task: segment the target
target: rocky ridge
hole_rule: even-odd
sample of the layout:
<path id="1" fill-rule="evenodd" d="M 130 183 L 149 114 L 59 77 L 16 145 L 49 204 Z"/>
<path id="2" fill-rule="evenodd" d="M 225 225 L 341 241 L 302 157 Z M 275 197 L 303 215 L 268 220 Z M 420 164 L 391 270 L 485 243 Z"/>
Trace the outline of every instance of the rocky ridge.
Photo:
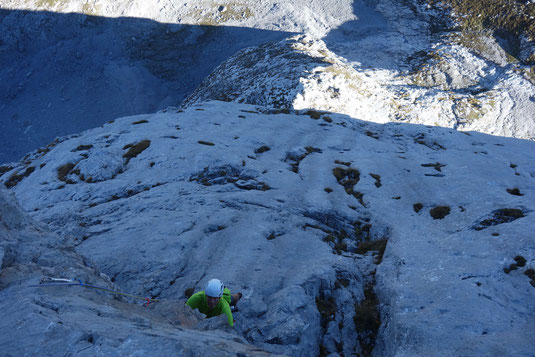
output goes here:
<path id="1" fill-rule="evenodd" d="M 465 131 L 477 131 L 497 135 L 531 139 L 535 138 L 535 86 L 518 67 L 507 62 L 504 50 L 490 38 L 486 38 L 486 50 L 475 51 L 459 43 L 451 33 L 432 32 L 432 12 L 399 4 L 393 5 L 391 1 L 379 1 L 377 5 L 363 10 L 364 16 L 377 16 L 376 21 L 369 25 L 365 20 L 350 21 L 321 39 L 305 35 L 300 35 L 275 43 L 242 50 L 214 70 L 184 103 L 182 107 L 212 99 L 291 109 L 303 109 L 308 108 L 342 113 L 365 120 L 383 123 L 389 121 L 439 126 Z"/>

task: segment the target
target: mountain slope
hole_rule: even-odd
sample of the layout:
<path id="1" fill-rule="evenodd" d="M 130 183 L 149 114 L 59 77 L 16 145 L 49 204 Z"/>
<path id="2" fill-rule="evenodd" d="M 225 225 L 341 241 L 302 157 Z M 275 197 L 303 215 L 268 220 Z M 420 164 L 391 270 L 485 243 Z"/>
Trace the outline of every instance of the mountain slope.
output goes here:
<path id="1" fill-rule="evenodd" d="M 4 0 L 0 5 L 0 65 L 0 149 L 0 162 L 13 161 L 58 137 L 95 127 L 119 116 L 149 113 L 171 106 L 179 106 L 201 84 L 200 89 L 189 99 L 202 98 L 227 100 L 235 95 L 224 91 L 207 93 L 207 82 L 201 83 L 217 66 L 244 48 L 260 46 L 299 33 L 324 42 L 306 45 L 298 57 L 307 52 L 320 61 L 334 61 L 331 65 L 310 67 L 308 59 L 299 63 L 311 73 L 295 73 L 289 82 L 300 84 L 295 88 L 283 88 L 291 108 L 313 108 L 338 112 L 366 120 L 411 122 L 530 139 L 534 138 L 535 112 L 533 21 L 529 16 L 535 11 L 535 4 L 501 0 L 486 8 L 476 1 L 389 0 L 269 1 L 204 1 L 16 0 Z M 249 79 L 258 84 L 252 87 L 236 86 L 248 95 L 247 103 L 260 104 L 277 79 L 288 79 L 277 73 L 285 63 L 274 57 L 271 66 L 260 65 L 272 79 L 259 75 Z M 239 73 L 223 73 L 217 69 L 217 84 L 227 88 L 226 82 L 249 71 L 233 59 L 225 66 Z M 275 97 L 270 99 L 276 106 L 283 99 Z M 381 114 L 379 119 L 371 113 L 370 107 Z M 321 48 L 323 58 L 312 53 Z M 250 57 L 251 51 L 239 55 Z M 298 64 L 294 59 L 285 64 Z"/>
<path id="2" fill-rule="evenodd" d="M 4 168 L 0 179 L 14 191 L 25 209 L 75 246 L 75 251 L 91 261 L 122 290 L 170 301 L 185 299 L 186 289 L 201 290 L 208 279 L 219 276 L 232 290 L 244 293 L 234 329 L 228 332 L 270 352 L 293 355 L 373 353 L 380 356 L 433 355 L 438 351 L 447 355 L 529 355 L 533 349 L 535 280 L 530 275 L 535 263 L 535 245 L 532 235 L 535 187 L 534 142 L 402 123 L 374 124 L 342 115 L 306 110 L 298 112 L 211 101 L 176 113 L 168 112 L 119 119 L 100 128 L 59 140 L 49 147 L 33 153 L 13 168 Z M 226 327 L 208 320 L 210 331 Z"/>
<path id="3" fill-rule="evenodd" d="M 432 50 L 416 51 L 409 45 L 399 53 L 408 56 L 414 67 L 412 71 L 397 69 L 365 68 L 361 62 L 373 62 L 378 53 L 371 49 L 367 52 L 353 50 L 351 54 L 345 54 L 343 47 L 335 53 L 329 49 L 329 43 L 306 36 L 301 35 L 255 48 L 244 49 L 216 68 L 184 102 L 183 107 L 208 100 L 220 100 L 291 109 L 311 108 L 342 113 L 365 120 L 383 123 L 388 121 L 439 126 L 458 130 L 484 132 L 489 134 L 527 139 L 535 139 L 535 86 L 520 73 L 509 67 L 501 67 L 470 52 L 467 48 L 454 44 L 435 44 Z M 386 33 L 382 38 L 373 37 L 378 43 L 390 41 Z M 358 62 L 347 61 L 358 53 Z M 383 57 L 390 58 L 390 53 L 382 52 Z"/>

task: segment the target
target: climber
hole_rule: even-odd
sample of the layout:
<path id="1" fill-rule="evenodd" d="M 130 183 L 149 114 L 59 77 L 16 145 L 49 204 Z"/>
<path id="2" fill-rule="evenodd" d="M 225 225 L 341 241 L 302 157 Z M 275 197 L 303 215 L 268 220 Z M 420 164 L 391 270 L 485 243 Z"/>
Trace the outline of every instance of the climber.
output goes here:
<path id="1" fill-rule="evenodd" d="M 194 294 L 185 303 L 193 309 L 198 309 L 201 313 L 205 314 L 208 318 L 217 316 L 223 313 L 227 316 L 229 325 L 234 326 L 232 311 L 238 311 L 236 305 L 243 295 L 241 293 L 231 294 L 230 290 L 224 286 L 220 280 L 216 279 L 211 279 L 207 284 L 204 291 L 200 291 Z"/>

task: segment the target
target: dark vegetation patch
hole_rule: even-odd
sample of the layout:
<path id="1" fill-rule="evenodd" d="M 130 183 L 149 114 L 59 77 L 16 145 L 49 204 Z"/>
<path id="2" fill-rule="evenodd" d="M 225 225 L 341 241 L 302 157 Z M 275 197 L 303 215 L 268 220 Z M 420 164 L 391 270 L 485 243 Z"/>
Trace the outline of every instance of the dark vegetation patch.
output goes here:
<path id="1" fill-rule="evenodd" d="M 79 145 L 78 147 L 72 150 L 71 151 L 71 152 L 82 151 L 86 151 L 94 147 L 92 146 L 94 145 Z"/>
<path id="2" fill-rule="evenodd" d="M 423 204 L 421 203 L 417 203 L 413 205 L 413 208 L 416 213 L 420 213 L 418 212 L 423 208 Z"/>
<path id="3" fill-rule="evenodd" d="M 0 177 L 4 175 L 6 173 L 12 170 L 14 168 L 10 166 L 0 166 Z"/>
<path id="4" fill-rule="evenodd" d="M 278 233 L 274 231 L 273 231 L 268 235 L 267 240 L 273 240 L 278 237 L 283 235 L 283 233 Z"/>
<path id="5" fill-rule="evenodd" d="M 335 321 L 337 310 L 338 310 L 336 302 L 333 296 L 324 296 L 325 294 L 320 294 L 320 296 L 316 297 L 315 301 L 317 309 L 320 314 L 320 324 L 322 328 L 322 335 L 325 335 L 327 332 L 327 327 L 330 321 Z M 322 343 L 320 343 L 319 348 L 319 357 L 325 357 L 331 354 L 329 349 Z M 343 342 L 335 343 L 337 351 L 341 353 L 343 350 Z M 341 328 L 343 327 L 343 322 Z"/>
<path id="6" fill-rule="evenodd" d="M 516 169 L 514 168 L 518 167 L 518 165 L 511 163 L 510 166 L 510 168 Z"/>
<path id="7" fill-rule="evenodd" d="M 313 110 L 308 110 L 301 113 L 301 114 L 310 116 L 312 119 L 316 120 L 320 119 L 322 115 L 326 114 L 329 112 L 324 112 Z"/>
<path id="8" fill-rule="evenodd" d="M 351 166 L 351 162 L 344 162 L 339 160 L 335 160 L 335 163 L 338 164 L 343 165 L 349 167 Z"/>
<path id="9" fill-rule="evenodd" d="M 111 202 L 116 200 L 129 198 L 138 194 L 148 191 L 153 188 L 158 187 L 163 185 L 164 184 L 159 182 L 151 185 L 140 185 L 129 188 L 121 191 L 114 194 L 105 201 L 106 202 Z"/>
<path id="10" fill-rule="evenodd" d="M 324 191 L 328 193 L 332 193 L 333 191 L 333 189 L 328 187 L 323 189 L 325 190 Z"/>
<path id="11" fill-rule="evenodd" d="M 526 260 L 524 257 L 520 256 L 517 256 L 514 258 L 515 262 L 516 263 L 510 264 L 510 266 L 506 268 L 504 268 L 504 272 L 507 274 L 508 274 L 512 271 L 516 270 L 520 267 L 524 267 L 525 266 L 527 261 Z"/>
<path id="12" fill-rule="evenodd" d="M 446 217 L 450 212 L 450 210 L 451 210 L 449 206 L 436 206 L 430 210 L 430 214 L 433 218 L 434 219 L 442 219 Z"/>
<path id="13" fill-rule="evenodd" d="M 355 313 L 354 320 L 355 328 L 358 334 L 358 338 L 364 356 L 371 356 L 374 348 L 376 338 L 381 322 L 380 314 L 378 308 L 379 301 L 373 290 L 373 284 L 369 284 L 364 291 L 365 298 L 360 302 L 355 304 Z"/>
<path id="14" fill-rule="evenodd" d="M 287 114 L 294 113 L 294 111 L 288 108 L 277 108 L 271 109 L 271 108 L 268 110 L 262 112 L 265 113 L 277 115 L 282 114 Z"/>
<path id="15" fill-rule="evenodd" d="M 322 118 L 325 122 L 330 123 L 334 122 L 333 121 L 331 117 L 327 116 L 323 116 Z"/>
<path id="16" fill-rule="evenodd" d="M 422 167 L 432 167 L 436 170 L 440 172 L 441 172 L 441 168 L 447 166 L 444 164 L 442 164 L 438 162 L 435 163 L 421 164 Z"/>
<path id="17" fill-rule="evenodd" d="M 367 241 L 371 240 L 371 233 L 370 233 L 372 226 L 369 222 L 369 219 L 365 219 L 363 223 L 362 221 L 357 221 L 353 222 L 354 234 L 355 239 L 356 239 L 362 242 L 363 241 Z"/>
<path id="18" fill-rule="evenodd" d="M 505 223 L 508 223 L 520 218 L 524 217 L 524 213 L 523 210 L 514 208 L 502 208 L 504 209 L 499 209 L 492 212 L 490 216 L 482 220 L 472 228 L 477 231 L 485 229 L 489 227 L 494 226 Z"/>
<path id="19" fill-rule="evenodd" d="M 39 154 L 38 157 L 34 157 L 34 160 L 38 158 L 42 157 L 48 153 L 58 144 L 63 141 L 67 140 L 67 137 L 61 139 L 59 138 L 57 138 L 52 142 L 46 146 L 47 147 L 37 149 L 37 154 Z M 25 159 L 28 158 L 28 154 L 25 158 Z"/>
<path id="20" fill-rule="evenodd" d="M 338 289 L 342 287 L 346 288 L 348 287 L 350 283 L 350 279 L 349 277 L 345 277 L 343 273 L 337 272 L 337 279 L 335 282 L 335 289 Z"/>
<path id="21" fill-rule="evenodd" d="M 337 167 L 333 169 L 333 174 L 340 185 L 341 185 L 345 188 L 347 193 L 351 193 L 355 185 L 359 182 L 360 178 L 360 172 L 354 168 L 349 168 Z"/>
<path id="22" fill-rule="evenodd" d="M 396 200 L 400 200 L 401 198 L 401 196 L 394 196 L 396 197 L 392 197 L 392 199 Z"/>
<path id="23" fill-rule="evenodd" d="M 521 54 L 521 39 L 524 35 L 528 43 L 534 44 L 535 38 L 535 21 L 532 20 L 535 16 L 535 7 L 529 1 L 511 0 L 495 0 L 491 1 L 469 0 L 427 0 L 432 6 L 440 3 L 449 7 L 452 12 L 456 14 L 456 18 L 460 24 L 460 30 L 462 34 L 462 42 L 470 47 L 474 47 L 474 39 L 478 33 L 485 31 L 490 32 L 504 50 L 509 55 L 512 60 L 519 60 L 526 65 L 535 65 L 535 54 L 531 53 Z"/>
<path id="24" fill-rule="evenodd" d="M 508 274 L 513 271 L 525 266 L 527 262 L 527 260 L 522 256 L 517 256 L 514 258 L 515 262 L 515 263 L 509 265 L 511 266 L 504 268 L 504 273 Z M 530 279 L 530 283 L 534 288 L 535 286 L 535 270 L 531 268 L 524 270 L 524 275 L 528 276 Z"/>
<path id="25" fill-rule="evenodd" d="M 370 176 L 376 181 L 375 184 L 376 187 L 379 188 L 382 186 L 381 180 L 381 176 L 377 174 L 370 173 Z"/>
<path id="26" fill-rule="evenodd" d="M 131 159 L 136 157 L 140 154 L 150 146 L 151 142 L 150 140 L 143 140 L 135 144 L 129 144 L 122 148 L 125 150 L 129 148 L 128 152 L 123 155 L 123 158 L 126 158 L 127 162 L 128 163 Z"/>
<path id="27" fill-rule="evenodd" d="M 185 289 L 184 294 L 188 300 L 194 293 L 194 288 L 190 287 L 190 288 Z"/>
<path id="28" fill-rule="evenodd" d="M 300 162 L 306 158 L 309 155 L 313 153 L 322 153 L 321 149 L 310 146 L 308 146 L 304 148 L 304 149 L 297 152 L 288 152 L 284 161 L 286 162 L 290 162 L 291 170 L 292 172 L 299 173 L 299 168 Z"/>
<path id="29" fill-rule="evenodd" d="M 247 173 L 230 165 L 224 165 L 226 166 L 210 167 L 206 167 L 200 172 L 191 176 L 189 181 L 195 181 L 205 186 L 222 185 L 231 183 L 240 189 L 249 190 L 256 190 L 265 191 L 271 188 L 263 182 L 257 181 L 254 177 Z"/>
<path id="30" fill-rule="evenodd" d="M 37 151 L 38 154 L 41 154 L 41 157 L 45 155 L 47 153 L 51 151 L 51 147 L 54 147 L 49 145 L 50 146 L 48 146 L 44 148 L 39 148 Z"/>
<path id="31" fill-rule="evenodd" d="M 223 230 L 227 228 L 227 226 L 221 225 L 210 225 L 204 229 L 204 233 L 207 234 L 209 234 L 217 232 Z"/>
<path id="32" fill-rule="evenodd" d="M 331 296 L 323 298 L 317 296 L 315 300 L 317 308 L 320 313 L 321 317 L 321 326 L 325 329 L 330 321 L 334 321 L 336 314 L 337 310 L 337 306 L 334 297 Z"/>
<path id="33" fill-rule="evenodd" d="M 374 263 L 379 265 L 382 261 L 388 240 L 385 238 L 382 239 L 363 241 L 359 243 L 356 253 L 359 254 L 365 254 L 371 251 L 375 252 L 375 256 Z"/>
<path id="34" fill-rule="evenodd" d="M 418 69 L 423 68 L 426 63 L 440 61 L 440 57 L 436 51 L 426 51 L 420 50 L 407 57 L 407 61 L 412 65 L 413 69 L 413 73 L 416 73 Z M 402 117 L 398 118 L 402 120 Z"/>
<path id="35" fill-rule="evenodd" d="M 347 243 L 343 241 L 349 237 L 346 232 L 342 230 L 343 231 L 337 232 L 336 231 L 336 235 L 334 235 L 330 234 L 323 238 L 323 241 L 327 243 L 332 243 L 333 245 L 333 250 L 336 254 L 341 255 L 343 251 L 344 252 L 348 251 Z"/>
<path id="36" fill-rule="evenodd" d="M 15 173 L 12 175 L 10 177 L 5 183 L 5 186 L 9 189 L 16 186 L 18 183 L 35 171 L 35 167 L 31 166 L 27 167 L 23 173 Z"/>
<path id="37" fill-rule="evenodd" d="M 523 196 L 523 195 L 518 188 L 515 188 L 511 189 L 507 189 L 507 192 L 512 195 L 519 196 Z"/>
<path id="38" fill-rule="evenodd" d="M 378 134 L 370 131 L 366 131 L 365 133 L 366 135 L 375 139 L 377 140 L 381 137 Z"/>
<path id="39" fill-rule="evenodd" d="M 254 150 L 255 154 L 258 154 L 266 152 L 270 150 L 270 148 L 268 146 L 264 145 Z"/>
<path id="40" fill-rule="evenodd" d="M 530 283 L 535 289 L 535 270 L 531 268 L 529 269 L 528 269 L 523 273 L 531 279 Z"/>
<path id="41" fill-rule="evenodd" d="M 198 143 L 203 145 L 210 146 L 215 146 L 215 144 L 211 142 L 200 140 L 199 139 Z"/>
<path id="42" fill-rule="evenodd" d="M 137 125 L 147 123 L 149 122 L 146 120 L 140 120 L 132 123 L 133 125 Z"/>
<path id="43" fill-rule="evenodd" d="M 439 150 L 445 150 L 447 149 L 435 141 L 431 140 L 426 137 L 424 133 L 418 133 L 414 138 L 414 142 L 418 144 L 423 145 L 431 149 L 436 151 Z"/>
<path id="44" fill-rule="evenodd" d="M 65 182 L 69 184 L 74 184 L 75 182 L 69 179 L 67 179 L 68 174 L 69 175 L 76 165 L 73 163 L 68 163 L 61 166 L 57 169 L 57 176 L 59 180 Z"/>
<path id="45" fill-rule="evenodd" d="M 515 260 L 518 267 L 524 267 L 527 262 L 527 261 L 524 257 L 520 256 L 517 256 L 513 259 Z"/>
<path id="46" fill-rule="evenodd" d="M 380 264 L 387 242 L 387 238 L 372 239 L 371 232 L 372 225 L 369 218 L 349 222 L 331 213 L 317 212 L 308 212 L 304 215 L 320 223 L 316 225 L 312 224 L 305 224 L 304 228 L 311 228 L 320 230 L 326 234 L 322 240 L 330 245 L 334 254 L 340 255 L 344 252 L 349 252 L 357 254 L 365 254 L 371 251 L 376 253 L 375 263 Z"/>
<path id="47" fill-rule="evenodd" d="M 351 195 L 356 198 L 363 207 L 367 207 L 366 206 L 363 200 L 363 193 L 354 190 L 354 186 L 359 182 L 360 178 L 360 172 L 354 168 L 349 168 L 337 167 L 333 169 L 333 174 L 337 180 L 338 183 L 343 186 L 347 194 Z"/>

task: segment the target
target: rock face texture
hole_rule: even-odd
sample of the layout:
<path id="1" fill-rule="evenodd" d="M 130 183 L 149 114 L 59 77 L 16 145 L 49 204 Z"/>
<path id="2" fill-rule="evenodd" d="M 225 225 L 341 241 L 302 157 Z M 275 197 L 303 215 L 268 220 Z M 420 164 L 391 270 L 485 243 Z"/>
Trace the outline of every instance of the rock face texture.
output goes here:
<path id="1" fill-rule="evenodd" d="M 182 355 L 187 356 L 220 355 L 230 356 L 243 355 L 268 355 L 260 349 L 247 344 L 245 340 L 225 331 L 225 325 L 210 321 L 204 322 L 201 315 L 192 311 L 180 300 L 162 302 L 146 308 L 97 290 L 74 286 L 31 287 L 45 277 L 76 277 L 86 283 L 117 290 L 106 275 L 99 272 L 88 259 L 77 254 L 71 240 L 63 239 L 29 217 L 20 207 L 12 194 L 3 189 L 0 192 L 0 232 L 2 238 L 0 242 L 0 306 L 3 312 L 3 317 L 0 323 L 2 353 L 7 356 L 32 355 L 48 356 L 61 355 L 83 356 L 106 355 Z M 218 326 L 218 330 L 209 332 L 214 326 Z"/>
<path id="2" fill-rule="evenodd" d="M 9 187 L 32 219 L 15 207 L 12 194 L 2 191 L 3 223 L 1 301 L 9 319 L 2 320 L 2 344 L 10 354 L 43 353 L 103 354 L 112 350 L 119 354 L 261 355 L 265 352 L 295 356 L 355 354 L 383 356 L 474 355 L 530 355 L 534 349 L 535 245 L 532 235 L 535 187 L 534 142 L 403 123 L 373 124 L 341 115 L 310 110 L 288 111 L 233 103 L 211 102 L 181 110 L 124 118 L 78 135 L 67 137 L 29 155 L 26 160 L 4 169 L 0 180 Z M 203 319 L 183 307 L 187 291 L 198 291 L 211 278 L 218 277 L 234 292 L 243 292 L 234 328 L 226 327 L 224 319 Z M 80 288 L 29 288 L 43 276 L 75 278 L 141 296 L 160 299 L 151 310 L 130 299 L 116 301 L 108 294 Z M 48 226 L 36 231 L 32 218 Z"/>
<path id="3" fill-rule="evenodd" d="M 470 44 L 470 33 L 455 34 L 448 13 L 419 0 L 242 1 L 78 1 L 7 0 L 0 7 L 0 162 L 12 160 L 37 147 L 20 161 L 0 166 L 0 343 L 5 356 L 32 355 L 276 356 L 532 356 L 535 346 L 535 142 L 535 108 L 535 86 L 529 62 L 531 45 L 520 44 L 523 63 L 514 63 L 500 42 L 488 32 Z M 233 293 L 243 293 L 233 328 L 222 318 L 207 318 L 183 304 L 191 293 L 202 289 L 210 278 L 220 278 Z M 59 278 L 72 285 L 43 286 Z"/>

